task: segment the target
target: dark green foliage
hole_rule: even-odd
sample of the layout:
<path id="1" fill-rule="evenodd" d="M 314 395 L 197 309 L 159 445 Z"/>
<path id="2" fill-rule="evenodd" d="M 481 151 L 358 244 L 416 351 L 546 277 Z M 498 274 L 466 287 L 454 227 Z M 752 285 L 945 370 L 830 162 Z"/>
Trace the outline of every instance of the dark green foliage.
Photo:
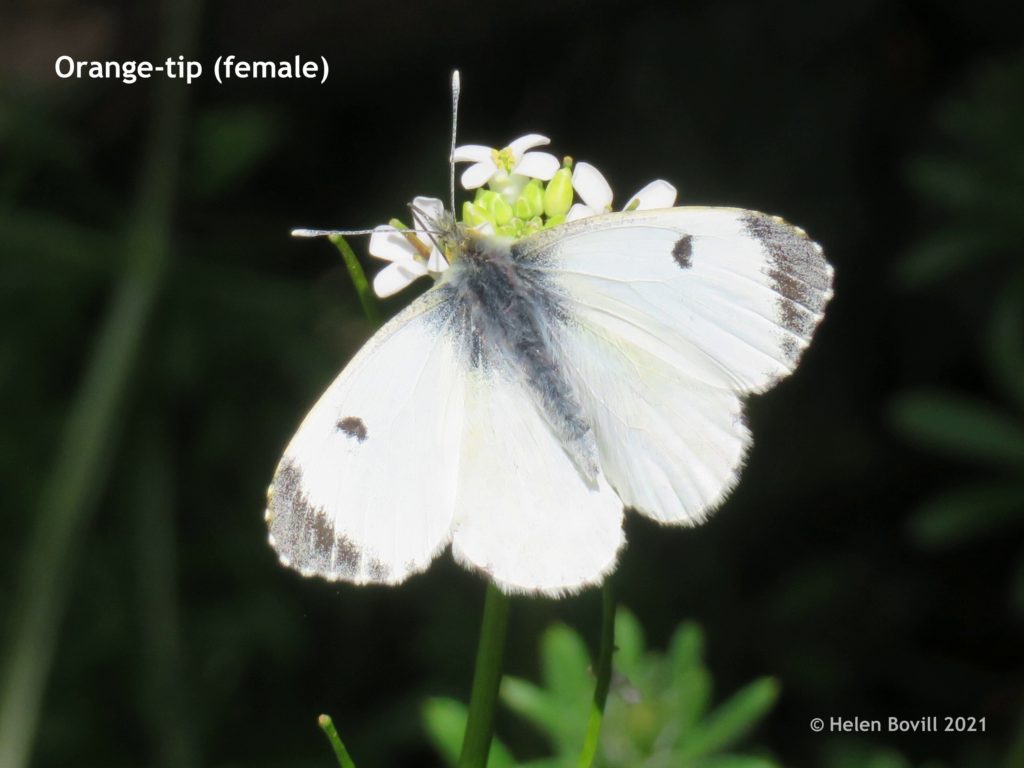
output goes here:
<path id="1" fill-rule="evenodd" d="M 953 143 L 953 150 L 920 159 L 911 165 L 910 180 L 920 194 L 944 212 L 943 222 L 924 245 L 912 250 L 899 267 L 917 286 L 955 271 L 972 272 L 993 298 L 970 318 L 976 327 L 976 349 L 967 358 L 991 384 L 993 394 L 989 401 L 941 390 L 908 392 L 892 400 L 891 417 L 894 428 L 922 449 L 972 464 L 974 477 L 969 484 L 946 488 L 923 503 L 908 519 L 908 530 L 915 543 L 926 548 L 950 548 L 1000 533 L 1024 544 L 1024 101 L 1017 97 L 1024 89 L 1024 60 L 989 67 L 973 80 L 969 92 L 944 106 L 937 121 L 940 129 Z M 1024 555 L 1022 551 L 1010 589 L 1011 604 L 1024 616 Z M 938 288 L 955 295 L 963 284 Z"/>
<path id="2" fill-rule="evenodd" d="M 703 634 L 695 624 L 684 624 L 675 631 L 664 654 L 646 650 L 641 625 L 632 614 L 620 608 L 615 621 L 616 652 L 613 658 L 613 681 L 608 700 L 596 765 L 612 768 L 773 768 L 779 764 L 770 758 L 734 753 L 745 736 L 767 715 L 778 697 L 779 685 L 773 678 L 762 678 L 748 684 L 716 706 L 712 706 L 712 679 L 703 659 Z M 540 652 L 542 687 L 516 677 L 505 677 L 500 696 L 505 705 L 543 734 L 552 756 L 517 764 L 525 768 L 569 768 L 576 767 L 587 724 L 587 704 L 596 684 L 585 642 L 574 630 L 558 624 L 542 634 Z M 466 717 L 466 707 L 452 699 L 429 699 L 424 708 L 424 723 L 432 742 L 450 766 L 455 764 Z M 512 765 L 509 749 L 498 742 L 487 767 L 496 768 Z"/>

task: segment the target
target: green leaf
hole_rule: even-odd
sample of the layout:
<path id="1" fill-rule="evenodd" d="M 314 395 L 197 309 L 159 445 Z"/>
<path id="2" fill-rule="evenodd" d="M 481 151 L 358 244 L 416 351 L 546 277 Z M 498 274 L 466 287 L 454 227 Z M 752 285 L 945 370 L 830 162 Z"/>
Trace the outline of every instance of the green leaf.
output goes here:
<path id="1" fill-rule="evenodd" d="M 653 768 L 776 768 L 774 761 L 761 756 L 713 753 L 730 748 L 765 715 L 777 698 L 779 688 L 774 679 L 762 678 L 743 688 L 707 716 L 712 687 L 711 676 L 703 661 L 704 636 L 697 624 L 687 623 L 677 628 L 666 654 L 645 651 L 642 627 L 630 612 L 621 608 L 615 614 L 616 667 L 631 678 L 617 681 L 616 695 L 609 698 L 602 723 L 597 765 L 621 767 L 642 765 Z M 555 626 L 542 636 L 542 671 L 548 687 L 542 688 L 520 679 L 505 677 L 500 696 L 507 706 L 539 729 L 547 738 L 556 757 L 529 763 L 530 768 L 575 768 L 587 725 L 587 706 L 595 681 L 585 673 L 586 650 L 580 637 L 568 627 Z M 583 689 L 573 697 L 566 694 L 575 689 Z"/>
<path id="2" fill-rule="evenodd" d="M 954 489 L 930 500 L 917 509 L 911 516 L 908 526 L 910 536 L 918 546 L 932 549 L 951 546 L 981 535 L 987 534 L 1014 523 L 1024 523 L 1024 485 L 996 483 Z"/>
<path id="3" fill-rule="evenodd" d="M 948 209 L 966 209 L 983 206 L 990 193 L 986 180 L 980 172 L 977 164 L 963 157 L 925 157 L 912 160 L 907 169 L 907 179 L 920 195 L 929 199 L 938 206 Z"/>
<path id="4" fill-rule="evenodd" d="M 422 709 L 423 724 L 429 740 L 436 750 L 451 767 L 456 765 L 460 750 L 467 717 L 466 707 L 460 702 L 449 698 L 433 697 L 425 702 Z"/>
<path id="5" fill-rule="evenodd" d="M 727 747 L 736 742 L 757 724 L 771 709 L 779 695 L 779 685 L 775 679 L 766 677 L 750 683 L 717 708 L 691 737 L 682 744 L 677 754 L 681 757 L 691 758 L 706 755 Z"/>
<path id="6" fill-rule="evenodd" d="M 921 391 L 902 395 L 891 404 L 891 419 L 894 427 L 906 437 L 921 446 L 958 458 L 997 464 L 1019 469 L 1024 466 L 1024 428 L 1011 417 L 983 403 L 950 393 Z"/>
<path id="7" fill-rule="evenodd" d="M 561 703 L 546 691 L 525 680 L 506 675 L 501 682 L 500 698 L 509 708 L 532 723 L 547 735 L 553 736 L 563 712 Z"/>
<path id="8" fill-rule="evenodd" d="M 703 759 L 696 764 L 698 768 L 780 768 L 780 764 L 768 758 L 757 756 L 737 755 L 725 754 Z"/>
<path id="9" fill-rule="evenodd" d="M 995 380 L 1006 394 L 1020 406 L 1024 408 L 1024 275 L 1018 275 L 1016 279 L 1012 280 L 998 298 L 993 309 L 989 327 L 986 347 L 988 366 Z"/>
<path id="10" fill-rule="evenodd" d="M 549 757 L 535 760 L 520 764 L 517 768 L 572 768 L 571 762 L 568 758 L 558 757 Z"/>
<path id="11" fill-rule="evenodd" d="M 613 666 L 628 678 L 639 678 L 644 660 L 645 643 L 643 630 L 639 622 L 631 612 L 623 608 L 619 608 L 616 614 L 614 635 L 616 652 L 613 657 Z"/>
<path id="12" fill-rule="evenodd" d="M 825 762 L 826 768 L 911 768 L 911 763 L 897 751 L 891 748 L 882 747 L 849 739 L 840 739 L 829 745 Z"/>
<path id="13" fill-rule="evenodd" d="M 703 633 L 698 625 L 689 622 L 679 626 L 670 643 L 669 654 L 671 668 L 672 692 L 677 700 L 677 706 L 684 734 L 688 734 L 706 713 L 711 698 L 713 686 L 710 673 L 705 668 L 703 662 Z"/>
<path id="14" fill-rule="evenodd" d="M 556 625 L 546 630 L 542 637 L 540 653 L 543 679 L 548 690 L 561 701 L 576 703 L 588 700 L 592 692 L 594 677 L 587 672 L 590 665 L 589 653 L 582 639 L 575 631 L 564 625 Z"/>
<path id="15" fill-rule="evenodd" d="M 457 764 L 468 717 L 468 711 L 465 705 L 451 698 L 433 697 L 424 702 L 422 712 L 423 724 L 430 742 L 448 765 L 454 768 Z M 489 768 L 513 768 L 517 764 L 507 749 L 498 739 L 493 738 L 487 764 Z"/>
<path id="16" fill-rule="evenodd" d="M 991 257 L 1006 251 L 1010 245 L 1002 235 L 989 230 L 977 231 L 941 230 L 913 244 L 896 263 L 894 270 L 896 279 L 906 288 L 923 288 L 948 277 L 966 268 L 982 265 Z"/>
<path id="17" fill-rule="evenodd" d="M 556 625 L 545 632 L 541 640 L 541 660 L 542 672 L 547 688 L 543 689 L 521 679 L 505 676 L 501 684 L 500 697 L 508 707 L 532 723 L 548 740 L 557 755 L 570 755 L 577 751 L 585 733 L 587 711 L 585 703 L 589 698 L 593 682 L 587 674 L 588 657 L 585 645 L 577 634 L 563 625 Z"/>

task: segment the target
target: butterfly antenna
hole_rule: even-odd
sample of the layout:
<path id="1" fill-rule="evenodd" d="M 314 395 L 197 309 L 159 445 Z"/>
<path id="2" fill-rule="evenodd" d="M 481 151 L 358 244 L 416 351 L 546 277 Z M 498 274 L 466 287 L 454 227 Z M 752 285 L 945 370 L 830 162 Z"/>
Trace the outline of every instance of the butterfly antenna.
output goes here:
<path id="1" fill-rule="evenodd" d="M 449 160 L 450 172 L 450 209 L 453 216 L 456 216 L 455 207 L 455 175 L 454 154 L 456 146 L 457 126 L 458 106 L 461 87 L 459 71 L 457 69 L 452 72 L 451 82 L 452 102 L 452 120 L 450 154 Z"/>
<path id="2" fill-rule="evenodd" d="M 294 237 L 312 237 L 335 236 L 369 235 L 374 233 L 375 229 L 349 230 L 326 230 L 302 228 L 292 229 L 290 234 Z"/>

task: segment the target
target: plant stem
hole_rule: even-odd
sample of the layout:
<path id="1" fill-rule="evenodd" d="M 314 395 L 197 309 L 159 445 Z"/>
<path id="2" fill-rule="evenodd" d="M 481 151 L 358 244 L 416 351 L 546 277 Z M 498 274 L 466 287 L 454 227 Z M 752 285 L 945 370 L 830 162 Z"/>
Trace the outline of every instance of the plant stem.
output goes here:
<path id="1" fill-rule="evenodd" d="M 597 753 L 605 706 L 610 685 L 614 644 L 615 601 L 609 577 L 602 586 L 602 621 L 598 663 L 596 671 L 597 679 L 585 739 L 578 763 L 578 768 L 588 768 L 592 766 Z"/>
<path id="2" fill-rule="evenodd" d="M 364 312 L 367 318 L 375 327 L 379 327 L 382 321 L 379 309 L 374 295 L 359 261 L 356 255 L 345 239 L 339 235 L 333 235 L 328 238 L 341 253 L 351 279 L 354 285 Z"/>
<path id="3" fill-rule="evenodd" d="M 131 521 L 134 526 L 141 637 L 138 654 L 141 665 L 143 704 L 153 745 L 151 764 L 157 768 L 188 768 L 199 764 L 191 710 L 189 706 L 181 647 L 181 633 L 178 595 L 174 468 L 165 427 L 159 414 L 142 421 L 135 454 L 137 467 Z"/>
<path id="4" fill-rule="evenodd" d="M 21 768 L 28 763 L 38 728 L 43 699 L 78 549 L 107 478 L 122 412 L 150 316 L 163 283 L 169 256 L 169 234 L 180 159 L 187 90 L 177 80 L 163 80 L 159 87 L 135 207 L 125 236 L 126 266 L 96 338 L 81 385 L 74 400 L 25 555 L 24 565 L 13 610 L 15 617 L 0 691 L 0 764 L 5 768 Z M 194 40 L 199 0 L 165 3 L 162 47 L 168 55 L 189 54 Z"/>
<path id="5" fill-rule="evenodd" d="M 341 740 L 330 716 L 326 714 L 321 714 L 318 719 L 318 725 L 325 733 L 333 749 L 340 768 L 356 768 L 356 767 L 346 748 Z"/>
<path id="6" fill-rule="evenodd" d="M 467 722 L 461 753 L 457 764 L 458 768 L 485 768 L 492 740 L 494 712 L 502 674 L 502 665 L 509 610 L 509 598 L 489 581 L 486 592 L 480 638 L 477 654 Z"/>

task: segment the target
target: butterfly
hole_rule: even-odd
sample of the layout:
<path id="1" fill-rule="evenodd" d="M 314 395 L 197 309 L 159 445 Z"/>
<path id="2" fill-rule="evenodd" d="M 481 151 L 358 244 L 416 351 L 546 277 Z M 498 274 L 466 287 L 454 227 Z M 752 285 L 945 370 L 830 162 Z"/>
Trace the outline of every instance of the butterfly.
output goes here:
<path id="1" fill-rule="evenodd" d="M 440 210 L 413 214 L 451 264 L 430 288 L 378 331 L 352 359 L 309 412 L 285 450 L 268 491 L 267 519 L 271 543 L 283 563 L 305 574 L 360 584 L 398 584 L 424 569 L 449 545 L 456 560 L 490 579 L 505 591 L 559 596 L 602 581 L 613 568 L 624 542 L 623 521 L 627 508 L 665 525 L 697 525 L 719 506 L 735 485 L 752 439 L 743 414 L 745 397 L 766 391 L 795 369 L 832 295 L 833 272 L 820 247 L 801 230 L 774 216 L 736 208 L 679 207 L 603 214 L 563 223 L 514 240 L 482 233 Z"/>

